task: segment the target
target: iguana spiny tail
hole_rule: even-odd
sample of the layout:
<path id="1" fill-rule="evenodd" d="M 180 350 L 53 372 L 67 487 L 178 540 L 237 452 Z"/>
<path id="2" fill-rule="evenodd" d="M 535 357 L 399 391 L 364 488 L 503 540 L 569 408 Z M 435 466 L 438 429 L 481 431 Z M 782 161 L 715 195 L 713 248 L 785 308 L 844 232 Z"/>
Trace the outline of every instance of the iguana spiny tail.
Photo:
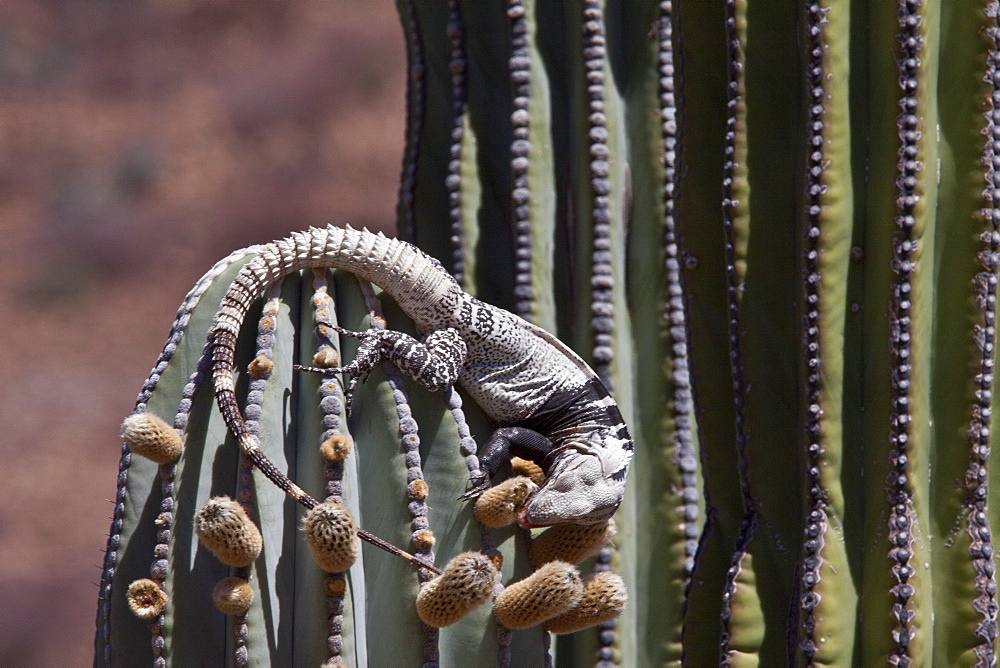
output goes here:
<path id="1" fill-rule="evenodd" d="M 588 365 L 555 337 L 505 310 L 483 303 L 464 292 L 439 263 L 409 244 L 366 231 L 331 227 L 311 229 L 261 247 L 257 256 L 243 267 L 223 299 L 213 328 L 212 359 L 216 396 L 225 421 L 245 453 L 273 482 L 299 501 L 311 506 L 316 502 L 278 470 L 261 452 L 257 438 L 247 431 L 235 397 L 233 377 L 236 339 L 252 302 L 281 277 L 303 269 L 323 267 L 343 269 L 384 289 L 425 334 L 422 342 L 400 332 L 373 329 L 357 335 L 362 339 L 357 358 L 344 368 L 327 370 L 363 377 L 384 358 L 433 392 L 459 383 L 500 427 L 478 451 L 484 475 L 466 497 L 476 496 L 489 486 L 489 480 L 513 454 L 537 462 L 546 472 L 546 481 L 526 502 L 518 523 L 526 527 L 573 523 L 588 524 L 603 522 L 613 514 L 622 500 L 633 444 L 614 400 Z"/>

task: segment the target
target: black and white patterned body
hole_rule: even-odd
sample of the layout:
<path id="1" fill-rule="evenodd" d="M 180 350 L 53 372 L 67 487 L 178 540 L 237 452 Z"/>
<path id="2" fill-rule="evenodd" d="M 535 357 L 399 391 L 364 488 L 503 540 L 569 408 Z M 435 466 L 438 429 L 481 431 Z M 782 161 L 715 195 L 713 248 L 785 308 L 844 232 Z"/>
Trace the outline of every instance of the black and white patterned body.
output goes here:
<path id="1" fill-rule="evenodd" d="M 443 390 L 457 381 L 500 427 L 491 439 L 480 448 L 479 456 L 487 476 L 494 474 L 512 454 L 537 461 L 548 474 L 545 483 L 527 501 L 519 521 L 525 526 L 601 522 L 609 518 L 622 500 L 633 444 L 614 400 L 587 364 L 551 334 L 504 310 L 481 302 L 466 293 L 438 263 L 409 244 L 364 231 L 330 227 L 310 230 L 263 247 L 258 256 L 243 268 L 222 302 L 213 332 L 213 372 L 219 404 L 231 430 L 256 464 L 263 457 L 254 437 L 245 431 L 233 391 L 233 353 L 236 337 L 252 301 L 280 277 L 304 268 L 331 267 L 344 269 L 385 289 L 425 334 L 421 342 L 400 332 L 373 330 L 358 334 L 363 339 L 356 359 L 341 370 L 362 378 L 384 357 L 430 390 Z M 300 490 L 277 471 L 260 468 L 294 497 Z M 473 494 L 490 484 L 485 478 L 476 482 Z"/>

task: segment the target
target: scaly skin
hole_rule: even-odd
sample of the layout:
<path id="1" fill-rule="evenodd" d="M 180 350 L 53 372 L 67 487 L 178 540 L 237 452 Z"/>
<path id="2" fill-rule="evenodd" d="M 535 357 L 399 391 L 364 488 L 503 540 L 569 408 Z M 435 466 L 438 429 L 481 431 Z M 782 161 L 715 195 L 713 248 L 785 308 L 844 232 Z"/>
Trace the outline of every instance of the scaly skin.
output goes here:
<path id="1" fill-rule="evenodd" d="M 474 496 L 489 486 L 489 479 L 511 454 L 538 462 L 548 475 L 542 487 L 527 500 L 518 522 L 526 527 L 603 522 L 613 514 L 622 500 L 633 444 L 615 402 L 590 367 L 555 337 L 505 310 L 484 303 L 465 293 L 439 263 L 409 244 L 366 231 L 331 227 L 297 233 L 259 248 L 257 257 L 245 265 L 222 300 L 212 333 L 212 366 L 217 400 L 225 420 L 244 452 L 274 483 L 308 507 L 316 502 L 286 477 L 261 453 L 257 439 L 246 430 L 233 388 L 234 353 L 237 336 L 252 302 L 283 276 L 307 268 L 327 267 L 346 270 L 385 289 L 425 335 L 422 343 L 400 332 L 373 329 L 358 335 L 362 340 L 355 362 L 330 372 L 345 372 L 356 378 L 365 376 L 384 358 L 433 392 L 459 383 L 500 427 L 478 453 L 485 473 L 467 496 Z"/>

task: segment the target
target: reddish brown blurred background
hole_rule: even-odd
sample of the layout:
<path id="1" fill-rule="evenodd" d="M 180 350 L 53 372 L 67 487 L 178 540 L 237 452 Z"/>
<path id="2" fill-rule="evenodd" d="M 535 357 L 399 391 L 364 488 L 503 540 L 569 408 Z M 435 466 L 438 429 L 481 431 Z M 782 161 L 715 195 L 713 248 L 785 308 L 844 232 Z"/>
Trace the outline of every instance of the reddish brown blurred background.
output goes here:
<path id="1" fill-rule="evenodd" d="M 91 664 L 97 589 L 114 491 L 119 446 L 118 427 L 157 355 L 181 297 L 204 270 L 234 248 L 282 236 L 291 230 L 335 221 L 392 230 L 404 128 L 404 48 L 394 2 L 350 0 L 163 0 L 152 2 L 93 0 L 20 0 L 0 3 L 0 311 L 9 315 L 0 348 L 0 666 L 81 666 Z"/>

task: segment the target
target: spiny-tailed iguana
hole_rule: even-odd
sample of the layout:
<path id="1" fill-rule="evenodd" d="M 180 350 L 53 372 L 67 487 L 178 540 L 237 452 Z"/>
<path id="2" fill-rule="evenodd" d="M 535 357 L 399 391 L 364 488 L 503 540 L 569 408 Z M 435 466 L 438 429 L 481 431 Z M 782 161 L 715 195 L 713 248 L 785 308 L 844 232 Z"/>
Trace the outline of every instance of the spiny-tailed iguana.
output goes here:
<path id="1" fill-rule="evenodd" d="M 581 358 L 551 334 L 502 309 L 479 301 L 465 292 L 438 262 L 410 244 L 365 231 L 332 227 L 311 229 L 254 249 L 259 254 L 242 268 L 222 301 L 212 332 L 211 351 L 216 397 L 226 423 L 248 457 L 277 485 L 309 508 L 317 503 L 264 457 L 256 437 L 247 431 L 235 397 L 233 376 L 235 343 L 251 303 L 281 277 L 306 268 L 341 268 L 384 289 L 425 334 L 421 342 L 397 331 L 372 329 L 359 333 L 338 330 L 362 339 L 355 360 L 342 368 L 325 370 L 363 378 L 384 358 L 431 391 L 445 390 L 458 381 L 499 428 L 478 451 L 483 473 L 465 499 L 483 492 L 508 457 L 515 455 L 537 462 L 547 475 L 543 484 L 526 501 L 517 521 L 522 527 L 600 523 L 611 517 L 622 500 L 634 444 L 615 402 L 597 376 Z"/>

